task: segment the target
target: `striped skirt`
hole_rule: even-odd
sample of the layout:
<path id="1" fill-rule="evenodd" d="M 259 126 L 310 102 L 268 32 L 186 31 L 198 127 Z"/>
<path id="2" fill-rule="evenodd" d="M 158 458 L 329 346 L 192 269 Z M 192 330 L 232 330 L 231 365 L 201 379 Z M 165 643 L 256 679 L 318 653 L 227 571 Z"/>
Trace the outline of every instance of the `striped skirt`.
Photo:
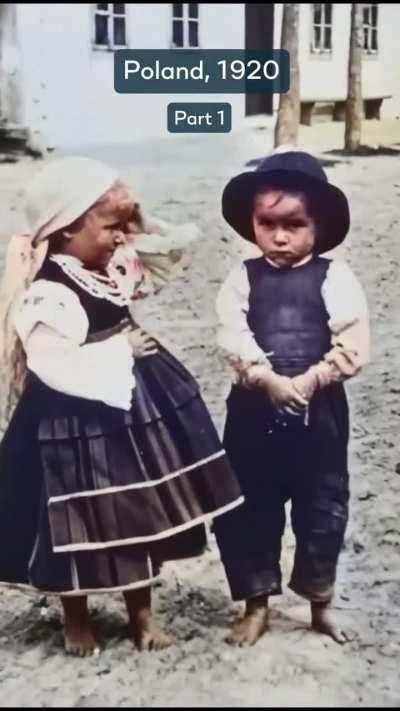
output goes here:
<path id="1" fill-rule="evenodd" d="M 92 592 L 127 590 L 150 584 L 156 579 L 163 561 L 201 554 L 206 544 L 205 522 L 243 503 L 241 492 L 196 383 L 186 369 L 163 348 L 158 353 L 135 362 L 136 385 L 131 412 L 127 412 L 95 402 L 55 393 L 32 376 L 1 447 L 0 462 L 5 481 L 12 475 L 18 491 L 30 473 L 31 505 L 36 508 L 36 516 L 26 512 L 27 501 L 0 486 L 0 517 L 3 508 L 8 507 L 7 519 L 14 531 L 4 531 L 4 521 L 0 521 L 0 535 L 11 537 L 17 549 L 5 569 L 0 556 L 0 580 L 28 583 L 42 591 L 74 595 Z M 23 463 L 23 442 L 30 447 L 30 461 Z M 26 532 L 23 516 L 30 523 Z M 18 561 L 16 572 L 10 571 Z"/>

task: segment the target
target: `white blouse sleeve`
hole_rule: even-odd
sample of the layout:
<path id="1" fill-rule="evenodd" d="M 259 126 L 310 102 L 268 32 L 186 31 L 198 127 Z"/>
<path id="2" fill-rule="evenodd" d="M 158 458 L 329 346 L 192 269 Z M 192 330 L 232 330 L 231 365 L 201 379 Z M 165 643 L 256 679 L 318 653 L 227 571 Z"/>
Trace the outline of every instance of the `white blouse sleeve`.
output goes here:
<path id="1" fill-rule="evenodd" d="M 272 367 L 264 351 L 257 345 L 254 335 L 249 326 L 247 319 L 249 308 L 249 293 L 250 289 L 246 266 L 242 263 L 232 271 L 222 286 L 218 295 L 216 307 L 219 322 L 219 326 L 217 338 L 218 344 L 227 360 L 233 364 L 237 362 L 237 370 L 244 370 L 252 365 L 261 364 Z"/>
<path id="2" fill-rule="evenodd" d="M 110 406 L 129 410 L 131 405 L 132 391 L 135 386 L 133 371 L 134 360 L 131 347 L 125 335 L 118 334 L 100 342 L 84 344 L 88 331 L 88 318 L 75 293 L 66 286 L 43 280 L 38 280 L 24 293 L 14 315 L 14 325 L 26 351 L 28 368 L 33 372 L 48 386 L 62 393 L 92 400 L 99 400 Z"/>
<path id="3" fill-rule="evenodd" d="M 330 264 L 326 279 L 322 287 L 322 294 L 329 316 L 329 325 L 332 335 L 332 346 L 347 349 L 356 353 L 359 367 L 365 365 L 370 360 L 370 333 L 368 307 L 365 294 L 360 283 L 348 265 L 342 261 L 333 260 Z"/>

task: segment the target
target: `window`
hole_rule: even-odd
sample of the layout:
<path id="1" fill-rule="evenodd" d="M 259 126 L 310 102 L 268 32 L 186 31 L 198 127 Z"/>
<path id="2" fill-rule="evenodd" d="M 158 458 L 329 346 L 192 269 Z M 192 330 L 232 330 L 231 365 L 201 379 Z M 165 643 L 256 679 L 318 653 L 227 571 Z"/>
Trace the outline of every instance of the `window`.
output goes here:
<path id="1" fill-rule="evenodd" d="M 95 5 L 94 20 L 94 46 L 100 48 L 114 49 L 127 46 L 126 39 L 126 4 L 114 3 L 99 3 Z"/>
<path id="2" fill-rule="evenodd" d="M 174 3 L 172 6 L 173 10 L 172 25 L 172 47 L 176 48 L 183 47 L 187 48 L 192 47 L 199 47 L 198 28 L 199 30 L 199 5 L 191 3 L 183 4 L 178 4 Z"/>
<path id="3" fill-rule="evenodd" d="M 366 53 L 377 53 L 378 49 L 378 39 L 377 35 L 378 31 L 378 3 L 362 4 L 363 22 L 363 48 Z"/>
<path id="4" fill-rule="evenodd" d="M 324 3 L 319 4 L 312 4 L 312 40 L 311 51 L 314 53 L 332 53 L 332 4 Z"/>

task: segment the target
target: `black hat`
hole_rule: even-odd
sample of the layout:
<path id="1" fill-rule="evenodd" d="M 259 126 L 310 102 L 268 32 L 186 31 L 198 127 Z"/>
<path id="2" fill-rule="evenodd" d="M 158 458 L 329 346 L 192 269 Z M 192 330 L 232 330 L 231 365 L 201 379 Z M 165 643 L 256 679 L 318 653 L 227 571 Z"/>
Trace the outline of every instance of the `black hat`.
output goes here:
<path id="1" fill-rule="evenodd" d="M 278 152 L 267 157 L 260 163 L 255 171 L 245 172 L 231 179 L 224 190 L 222 198 L 222 212 L 225 219 L 241 236 L 250 241 L 255 241 L 252 223 L 253 200 L 256 193 L 262 188 L 267 187 L 297 191 L 307 194 L 318 215 L 318 236 L 316 250 L 320 253 L 331 250 L 343 241 L 349 229 L 350 223 L 349 205 L 346 197 L 340 189 L 329 183 L 326 175 L 318 160 L 306 152 L 294 151 Z"/>

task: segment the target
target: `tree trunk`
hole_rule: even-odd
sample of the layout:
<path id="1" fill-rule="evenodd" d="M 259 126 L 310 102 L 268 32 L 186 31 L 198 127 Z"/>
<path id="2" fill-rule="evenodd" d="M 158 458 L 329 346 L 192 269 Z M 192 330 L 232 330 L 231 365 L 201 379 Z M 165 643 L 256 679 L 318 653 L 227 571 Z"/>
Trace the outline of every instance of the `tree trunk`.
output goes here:
<path id="1" fill-rule="evenodd" d="M 298 54 L 299 22 L 299 4 L 284 3 L 283 6 L 282 29 L 281 34 L 281 49 L 285 49 L 289 52 L 290 58 L 290 85 L 287 93 L 280 94 L 279 101 L 279 106 L 275 128 L 274 143 L 275 147 L 284 144 L 297 145 L 300 119 L 300 78 Z"/>
<path id="2" fill-rule="evenodd" d="M 363 27 L 362 4 L 351 4 L 351 21 L 350 42 L 348 68 L 348 88 L 346 104 L 345 131 L 345 150 L 351 152 L 357 151 L 360 145 L 361 137 L 361 130 L 363 114 L 363 108 L 361 78 L 362 65 Z"/>

